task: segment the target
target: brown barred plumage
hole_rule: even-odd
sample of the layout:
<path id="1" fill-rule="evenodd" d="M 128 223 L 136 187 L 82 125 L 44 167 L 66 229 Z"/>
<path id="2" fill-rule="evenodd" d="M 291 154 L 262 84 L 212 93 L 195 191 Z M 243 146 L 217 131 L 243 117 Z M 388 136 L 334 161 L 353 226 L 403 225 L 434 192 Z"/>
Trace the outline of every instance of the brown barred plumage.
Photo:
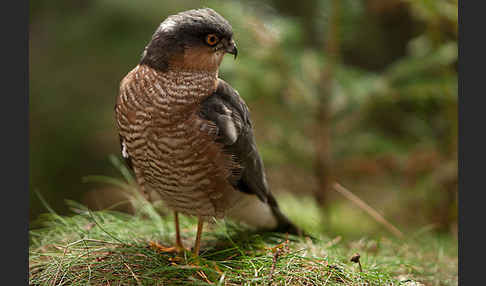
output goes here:
<path id="1" fill-rule="evenodd" d="M 123 142 L 141 188 L 146 192 L 157 191 L 170 207 L 177 211 L 193 215 L 223 217 L 225 209 L 232 206 L 235 191 L 228 181 L 232 169 L 237 166 L 228 154 L 223 153 L 221 144 L 215 142 L 217 130 L 213 123 L 197 116 L 200 102 L 215 91 L 218 74 L 209 72 L 172 71 L 162 72 L 145 65 L 138 65 L 121 81 L 120 94 L 116 107 L 117 122 Z"/>

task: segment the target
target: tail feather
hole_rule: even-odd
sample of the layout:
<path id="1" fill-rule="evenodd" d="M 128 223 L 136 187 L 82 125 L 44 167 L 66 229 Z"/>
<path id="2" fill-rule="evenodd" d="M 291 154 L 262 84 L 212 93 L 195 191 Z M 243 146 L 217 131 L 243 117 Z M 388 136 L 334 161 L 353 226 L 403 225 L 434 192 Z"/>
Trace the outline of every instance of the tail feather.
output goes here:
<path id="1" fill-rule="evenodd" d="M 277 226 L 272 230 L 276 232 L 287 233 L 297 235 L 303 235 L 303 234 L 302 230 L 298 228 L 295 224 L 290 221 L 287 216 L 284 215 L 281 211 L 276 200 L 275 199 L 272 194 L 268 194 L 268 204 L 271 210 L 273 215 L 276 218 L 277 222 Z"/>
<path id="2" fill-rule="evenodd" d="M 257 196 L 245 194 L 241 193 L 241 197 L 236 205 L 226 213 L 229 218 L 230 218 L 244 223 L 259 230 L 262 230 L 274 232 L 287 233 L 297 235 L 301 235 L 304 233 L 282 213 L 275 198 L 270 194 L 268 197 L 267 203 L 262 202 Z"/>

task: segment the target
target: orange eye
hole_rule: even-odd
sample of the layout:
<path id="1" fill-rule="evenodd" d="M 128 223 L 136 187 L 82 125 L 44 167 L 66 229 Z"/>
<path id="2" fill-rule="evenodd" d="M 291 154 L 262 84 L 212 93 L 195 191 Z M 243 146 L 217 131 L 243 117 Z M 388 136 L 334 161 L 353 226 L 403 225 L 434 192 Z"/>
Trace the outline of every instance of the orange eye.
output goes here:
<path id="1" fill-rule="evenodd" d="M 219 37 L 214 34 L 208 34 L 206 37 L 206 43 L 211 46 L 213 46 L 219 42 Z"/>

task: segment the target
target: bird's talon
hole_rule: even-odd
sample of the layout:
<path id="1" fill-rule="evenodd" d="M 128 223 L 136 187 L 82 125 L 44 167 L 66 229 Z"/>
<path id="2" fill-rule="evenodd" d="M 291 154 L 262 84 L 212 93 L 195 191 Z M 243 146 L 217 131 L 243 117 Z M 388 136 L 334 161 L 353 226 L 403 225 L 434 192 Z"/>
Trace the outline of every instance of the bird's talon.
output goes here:
<path id="1" fill-rule="evenodd" d="M 188 252 L 191 250 L 182 246 L 175 246 L 176 250 L 177 248 L 177 253 L 181 253 Z"/>
<path id="2" fill-rule="evenodd" d="M 150 248 L 151 248 L 159 252 L 170 253 L 180 253 L 184 251 L 185 249 L 178 246 L 173 246 L 167 247 L 160 244 L 158 242 L 150 241 L 149 244 Z"/>

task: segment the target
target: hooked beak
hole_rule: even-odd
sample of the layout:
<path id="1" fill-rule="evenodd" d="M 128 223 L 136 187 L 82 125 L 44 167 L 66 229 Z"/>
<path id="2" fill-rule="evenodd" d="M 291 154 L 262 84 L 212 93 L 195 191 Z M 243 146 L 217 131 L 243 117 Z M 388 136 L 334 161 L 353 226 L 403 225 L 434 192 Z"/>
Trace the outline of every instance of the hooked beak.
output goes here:
<path id="1" fill-rule="evenodd" d="M 238 58 L 237 57 L 238 52 L 237 47 L 234 41 L 235 40 L 231 40 L 226 47 L 225 51 L 230 54 L 234 55 L 234 59 Z"/>

